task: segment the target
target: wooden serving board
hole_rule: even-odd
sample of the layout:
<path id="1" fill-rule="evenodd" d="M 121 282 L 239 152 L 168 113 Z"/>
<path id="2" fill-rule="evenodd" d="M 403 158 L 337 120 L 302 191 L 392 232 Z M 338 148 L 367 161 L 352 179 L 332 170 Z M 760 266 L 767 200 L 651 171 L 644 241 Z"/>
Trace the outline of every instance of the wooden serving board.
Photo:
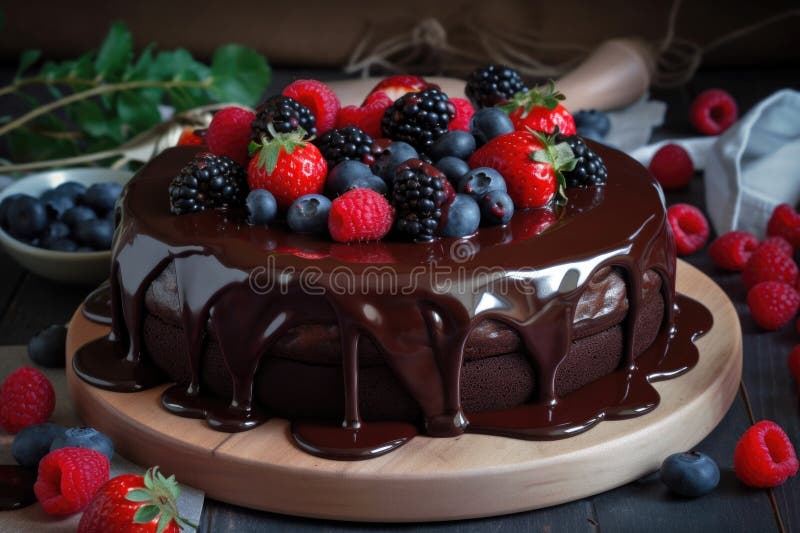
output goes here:
<path id="1" fill-rule="evenodd" d="M 142 465 L 158 465 L 187 484 L 201 488 L 212 498 L 256 509 L 318 518 L 365 521 L 427 521 L 461 519 L 511 513 L 554 505 L 599 493 L 629 482 L 657 469 L 667 455 L 692 448 L 713 430 L 726 413 L 738 390 L 742 366 L 742 341 L 738 317 L 729 299 L 713 281 L 689 264 L 678 261 L 678 290 L 704 303 L 714 315 L 714 328 L 697 342 L 701 358 L 696 367 L 681 377 L 655 384 L 662 402 L 653 412 L 637 418 L 604 422 L 587 432 L 564 440 L 539 442 L 470 434 L 455 438 L 416 437 L 406 445 L 383 457 L 357 462 L 342 462 L 322 459 L 300 451 L 290 440 L 287 421 L 275 419 L 251 431 L 233 434 L 211 430 L 203 421 L 171 415 L 160 407 L 159 398 L 166 385 L 139 393 L 114 393 L 92 387 L 79 379 L 71 369 L 72 353 L 85 342 L 107 333 L 107 328 L 85 320 L 78 309 L 73 317 L 67 340 L 67 377 L 71 395 L 81 419 L 111 436 L 120 454 Z"/>

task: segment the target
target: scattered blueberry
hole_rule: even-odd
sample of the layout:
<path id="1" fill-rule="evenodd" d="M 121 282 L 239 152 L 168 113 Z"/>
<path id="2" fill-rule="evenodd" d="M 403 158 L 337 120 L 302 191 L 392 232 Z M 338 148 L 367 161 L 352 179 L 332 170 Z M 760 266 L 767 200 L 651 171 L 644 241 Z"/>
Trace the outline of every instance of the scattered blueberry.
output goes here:
<path id="1" fill-rule="evenodd" d="M 112 223 L 105 219 L 91 219 L 78 222 L 74 230 L 75 239 L 78 243 L 89 246 L 96 250 L 106 250 L 110 249 L 114 231 L 114 227 Z"/>
<path id="2" fill-rule="evenodd" d="M 456 157 L 448 156 L 437 161 L 434 166 L 440 170 L 448 179 L 453 184 L 457 184 L 461 179 L 470 169 L 469 165 L 463 160 Z"/>
<path id="3" fill-rule="evenodd" d="M 454 130 L 446 133 L 436 140 L 431 147 L 430 152 L 431 158 L 435 160 L 450 156 L 465 160 L 469 158 L 476 149 L 476 142 L 474 137 L 468 132 L 458 130 Z"/>
<path id="4" fill-rule="evenodd" d="M 39 365 L 50 368 L 59 368 L 65 366 L 65 346 L 67 330 L 65 326 L 56 324 L 49 326 L 30 339 L 28 346 L 28 355 L 33 362 Z"/>
<path id="5" fill-rule="evenodd" d="M 579 111 L 573 115 L 578 132 L 581 136 L 601 140 L 606 137 L 610 129 L 610 121 L 607 114 L 596 110 Z"/>
<path id="6" fill-rule="evenodd" d="M 122 186 L 114 182 L 92 184 L 86 191 L 83 199 L 83 203 L 95 210 L 98 215 L 103 215 L 114 208 L 116 201 L 122 190 Z"/>
<path id="7" fill-rule="evenodd" d="M 55 189 L 58 193 L 70 197 L 73 201 L 74 204 L 82 201 L 86 192 L 86 187 L 78 182 L 70 181 L 59 184 Z"/>
<path id="8" fill-rule="evenodd" d="M 514 205 L 512 200 L 508 194 L 503 190 L 494 190 L 486 193 L 479 201 L 481 207 L 482 221 L 485 225 L 502 225 L 508 223 L 514 214 Z"/>
<path id="9" fill-rule="evenodd" d="M 18 238 L 25 239 L 32 239 L 40 234 L 45 228 L 47 224 L 47 214 L 43 203 L 38 199 L 27 195 L 23 195 L 13 200 L 7 209 L 6 216 L 9 233 Z"/>
<path id="10" fill-rule="evenodd" d="M 78 252 L 95 251 L 92 247 L 88 246 L 79 246 L 76 242 L 71 239 L 67 238 L 63 238 L 52 242 L 47 248 L 53 251 L 68 252 Z"/>
<path id="11" fill-rule="evenodd" d="M 441 234 L 446 237 L 463 237 L 471 235 L 477 231 L 481 221 L 481 211 L 479 205 L 471 196 L 464 194 L 456 194 L 455 198 L 448 208 L 447 217 Z"/>
<path id="12" fill-rule="evenodd" d="M 272 193 L 264 189 L 254 189 L 248 195 L 245 202 L 248 213 L 247 222 L 252 225 L 268 225 L 274 221 L 277 215 L 277 203 L 275 198 Z"/>
<path id="13" fill-rule="evenodd" d="M 378 154 L 375 161 L 372 166 L 372 171 L 386 181 L 387 185 L 391 185 L 396 167 L 409 159 L 419 158 L 419 154 L 410 144 L 400 141 L 394 141 L 379 154 Z"/>
<path id="14" fill-rule="evenodd" d="M 661 480 L 669 489 L 680 495 L 691 498 L 699 497 L 710 492 L 718 485 L 720 478 L 719 468 L 715 461 L 705 454 L 695 451 L 683 453 L 678 453 L 671 455 L 664 460 L 660 473 Z"/>
<path id="15" fill-rule="evenodd" d="M 59 219 L 67 210 L 75 205 L 75 202 L 73 198 L 67 194 L 61 193 L 56 189 L 51 189 L 44 192 L 40 197 L 40 199 L 44 204 L 51 219 Z"/>
<path id="16" fill-rule="evenodd" d="M 45 229 L 40 238 L 40 243 L 43 248 L 51 248 L 53 243 L 61 239 L 67 238 L 70 233 L 70 229 L 65 223 L 58 221 L 53 221 Z"/>
<path id="17" fill-rule="evenodd" d="M 79 222 L 88 220 L 92 220 L 96 218 L 96 214 L 91 208 L 84 206 L 74 206 L 66 211 L 61 218 L 61 221 L 68 225 L 73 231 L 76 229 Z"/>
<path id="18" fill-rule="evenodd" d="M 67 430 L 64 426 L 52 423 L 43 423 L 28 426 L 19 431 L 14 437 L 12 445 L 12 454 L 15 460 L 21 465 L 27 467 L 37 467 L 40 460 L 49 453 L 51 445 L 56 438 L 62 437 Z"/>
<path id="19" fill-rule="evenodd" d="M 317 194 L 309 194 L 299 197 L 290 207 L 287 214 L 287 222 L 291 230 L 298 233 L 313 233 L 318 234 L 325 233 L 328 228 L 328 219 L 332 202 L 327 197 Z M 378 177 L 377 179 L 383 183 Z"/>
<path id="20" fill-rule="evenodd" d="M 111 460 L 114 454 L 114 447 L 110 438 L 91 427 L 73 427 L 66 430 L 63 435 L 57 437 L 51 442 L 50 451 L 67 447 L 76 447 L 93 449 L 107 456 Z"/>
<path id="21" fill-rule="evenodd" d="M 488 193 L 492 191 L 507 191 L 507 187 L 504 179 L 500 173 L 493 169 L 488 167 L 478 167 L 467 172 L 458 183 L 458 192 L 464 193 L 470 195 L 476 199 L 480 199 Z"/>
<path id="22" fill-rule="evenodd" d="M 478 110 L 471 119 L 470 124 L 470 130 L 475 139 L 478 146 L 482 145 L 494 138 L 501 135 L 513 132 L 514 128 L 513 124 L 508 116 L 501 109 L 491 107 Z"/>
<path id="23" fill-rule="evenodd" d="M 357 180 L 366 178 L 373 175 L 372 171 L 369 166 L 359 161 L 349 160 L 345 160 L 331 169 L 327 178 L 325 188 L 326 195 L 332 198 L 336 198 L 348 190 L 354 188 L 353 183 Z"/>

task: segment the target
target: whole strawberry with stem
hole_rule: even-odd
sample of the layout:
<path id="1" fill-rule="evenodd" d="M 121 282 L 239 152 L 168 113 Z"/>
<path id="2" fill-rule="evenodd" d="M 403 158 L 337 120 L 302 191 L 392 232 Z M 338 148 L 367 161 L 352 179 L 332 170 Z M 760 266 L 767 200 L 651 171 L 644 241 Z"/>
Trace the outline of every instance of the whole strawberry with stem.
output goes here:
<path id="1" fill-rule="evenodd" d="M 124 474 L 111 479 L 101 486 L 84 512 L 77 529 L 77 533 L 175 533 L 186 528 L 195 529 L 197 526 L 180 516 L 177 506 L 179 486 L 174 476 L 166 477 L 158 471 L 158 466 L 147 470 L 144 475 Z"/>
<path id="2" fill-rule="evenodd" d="M 505 179 L 507 190 L 517 209 L 540 207 L 549 204 L 555 197 L 560 204 L 566 202 L 566 184 L 563 172 L 574 169 L 576 160 L 571 148 L 566 142 L 557 142 L 558 128 L 555 135 L 549 135 L 533 130 L 517 131 L 494 138 L 473 153 L 469 160 L 470 168 L 489 167 L 498 171 Z"/>
<path id="3" fill-rule="evenodd" d="M 575 120 L 569 112 L 560 102 L 564 100 L 565 96 L 556 90 L 554 83 L 551 81 L 548 86 L 543 88 L 537 87 L 524 92 L 518 93 L 507 102 L 498 106 L 502 110 L 506 112 L 517 130 L 523 130 L 527 128 L 536 131 L 552 134 L 558 129 L 564 136 L 570 136 L 576 133 Z"/>
<path id="4" fill-rule="evenodd" d="M 261 143 L 251 143 L 250 150 L 253 155 L 247 170 L 247 178 L 250 189 L 266 189 L 274 195 L 279 208 L 286 209 L 298 198 L 307 194 L 322 194 L 327 174 L 327 162 L 317 147 L 306 138 L 306 133 L 302 128 L 286 133 L 279 133 L 269 124 L 269 132 L 272 138 L 266 135 L 262 136 Z"/>

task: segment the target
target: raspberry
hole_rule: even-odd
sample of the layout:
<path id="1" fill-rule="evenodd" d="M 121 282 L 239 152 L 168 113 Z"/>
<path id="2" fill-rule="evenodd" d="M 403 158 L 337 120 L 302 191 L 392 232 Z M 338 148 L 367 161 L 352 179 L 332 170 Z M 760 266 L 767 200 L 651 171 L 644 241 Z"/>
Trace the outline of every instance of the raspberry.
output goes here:
<path id="1" fill-rule="evenodd" d="M 785 254 L 778 246 L 764 246 L 756 249 L 751 256 L 742 272 L 742 280 L 745 288 L 749 289 L 759 282 L 768 281 L 777 281 L 793 285 L 798 281 L 798 268 L 793 259 Z"/>
<path id="2" fill-rule="evenodd" d="M 778 236 L 774 236 L 772 237 L 768 237 L 763 241 L 759 244 L 759 248 L 772 247 L 776 248 L 778 251 L 791 258 L 794 254 L 794 249 L 791 244 L 785 238 Z"/>
<path id="3" fill-rule="evenodd" d="M 9 374 L 0 386 L 0 426 L 9 433 L 14 434 L 28 426 L 45 422 L 53 412 L 55 405 L 55 393 L 52 385 L 46 376 L 38 370 L 31 367 L 24 366 Z"/>
<path id="4" fill-rule="evenodd" d="M 788 360 L 788 367 L 791 374 L 800 387 L 800 344 L 797 344 L 790 353 Z M 796 323 L 800 326 L 800 320 Z"/>
<path id="5" fill-rule="evenodd" d="M 316 118 L 317 135 L 321 135 L 335 127 L 337 118 L 341 105 L 337 96 L 333 90 L 325 84 L 317 80 L 297 80 L 285 88 L 282 93 L 285 96 L 289 96 L 307 107 Z"/>
<path id="6" fill-rule="evenodd" d="M 758 423 L 747 430 L 740 439 L 736 446 L 734 454 L 734 467 L 737 477 L 746 485 L 758 488 L 765 488 L 778 486 L 797 473 L 799 464 L 793 445 L 782 428 L 773 422 L 765 420 Z"/>
<path id="7" fill-rule="evenodd" d="M 726 270 L 737 271 L 742 271 L 755 249 L 759 247 L 758 241 L 752 234 L 742 231 L 731 231 L 722 235 L 713 241 L 708 250 L 709 255 L 715 265 Z"/>
<path id="8" fill-rule="evenodd" d="M 709 89 L 699 94 L 694 100 L 690 108 L 690 121 L 696 130 L 705 135 L 718 135 L 730 127 L 738 119 L 738 110 L 736 102 L 730 94 L 720 89 Z"/>
<path id="9" fill-rule="evenodd" d="M 245 167 L 249 161 L 248 147 L 251 133 L 251 124 L 255 117 L 255 113 L 246 109 L 235 106 L 231 106 L 222 109 L 214 115 L 206 133 L 205 140 L 210 151 L 218 156 L 227 156 Z"/>
<path id="10" fill-rule="evenodd" d="M 779 236 L 784 238 L 796 249 L 800 248 L 800 215 L 792 207 L 787 204 L 781 204 L 775 208 L 767 225 L 767 235 L 772 236 Z"/>
<path id="11" fill-rule="evenodd" d="M 455 107 L 455 115 L 449 124 L 449 130 L 459 130 L 469 132 L 470 130 L 470 121 L 475 111 L 469 100 L 462 98 L 451 98 L 450 101 Z"/>
<path id="12" fill-rule="evenodd" d="M 340 128 L 350 125 L 357 126 L 368 135 L 375 139 L 381 137 L 381 122 L 386 109 L 392 105 L 393 101 L 385 93 L 378 91 L 368 96 L 363 106 L 359 107 L 354 105 L 343 107 L 339 112 L 336 123 L 336 128 Z"/>
<path id="13" fill-rule="evenodd" d="M 653 157 L 648 168 L 653 175 L 665 190 L 673 190 L 682 188 L 687 186 L 691 180 L 695 172 L 692 161 L 688 153 L 681 146 L 674 144 L 666 144 L 659 149 Z"/>
<path id="14" fill-rule="evenodd" d="M 331 235 L 335 241 L 345 243 L 359 241 L 379 240 L 385 236 L 391 228 L 393 221 L 393 213 L 391 205 L 382 195 L 370 189 L 352 189 L 334 200 L 331 207 L 328 224 Z"/>
<path id="15" fill-rule="evenodd" d="M 678 255 L 688 255 L 696 252 L 704 246 L 708 239 L 710 231 L 707 220 L 701 211 L 697 208 L 688 204 L 676 204 L 668 208 L 667 217 L 675 238 Z"/>
<path id="16" fill-rule="evenodd" d="M 52 515 L 68 515 L 81 511 L 89 504 L 97 491 L 109 478 L 109 459 L 98 451 L 87 448 L 67 447 L 50 452 L 39 463 L 37 480 L 34 485 L 34 492 L 44 511 Z"/>
<path id="17" fill-rule="evenodd" d="M 177 143 L 177 146 L 200 146 L 204 144 L 204 140 L 203 136 L 199 133 L 203 130 L 197 130 L 190 127 L 185 127 L 182 131 Z"/>
<path id="18" fill-rule="evenodd" d="M 757 284 L 748 291 L 747 302 L 752 316 L 758 325 L 767 330 L 778 330 L 794 318 L 800 306 L 800 295 L 791 285 L 775 281 L 765 281 Z"/>

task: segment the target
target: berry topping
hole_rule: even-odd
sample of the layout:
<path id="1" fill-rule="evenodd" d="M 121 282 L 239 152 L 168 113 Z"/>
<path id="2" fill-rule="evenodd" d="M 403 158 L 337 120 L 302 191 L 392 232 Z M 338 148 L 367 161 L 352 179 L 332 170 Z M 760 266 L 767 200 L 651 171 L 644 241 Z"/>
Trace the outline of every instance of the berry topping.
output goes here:
<path id="1" fill-rule="evenodd" d="M 55 405 L 55 393 L 52 385 L 46 376 L 36 369 L 26 366 L 18 369 L 7 376 L 0 386 L 0 426 L 7 432 L 13 434 L 28 426 L 45 422 L 53 412 Z"/>
<path id="2" fill-rule="evenodd" d="M 215 155 L 207 152 L 197 153 L 172 181 L 169 188 L 170 201 L 172 213 L 179 215 L 201 211 L 210 208 L 221 208 L 241 206 L 247 192 L 246 176 L 243 167 L 228 157 Z"/>
<path id="3" fill-rule="evenodd" d="M 244 167 L 249 161 L 248 147 L 251 131 L 251 124 L 255 118 L 255 114 L 251 111 L 237 106 L 228 106 L 214 114 L 205 136 L 205 141 L 209 151 L 218 156 L 227 156 Z"/>
<path id="4" fill-rule="evenodd" d="M 717 267 L 733 271 L 742 271 L 753 253 L 759 246 L 757 239 L 750 233 L 742 231 L 731 231 L 722 235 L 713 241 L 709 247 L 708 252 L 711 259 Z"/>
<path id="5" fill-rule="evenodd" d="M 432 86 L 421 77 L 412 75 L 396 75 L 382 79 L 368 94 L 365 102 L 366 104 L 370 97 L 379 92 L 386 94 L 388 98 L 393 101 L 410 92 L 419 92 Z"/>
<path id="6" fill-rule="evenodd" d="M 252 131 L 250 139 L 255 142 L 260 143 L 263 137 L 272 138 L 272 131 L 279 133 L 290 133 L 301 128 L 310 136 L 317 136 L 316 118 L 313 113 L 305 106 L 293 98 L 281 95 L 277 95 L 269 98 L 257 107 L 255 118 L 251 124 Z"/>
<path id="7" fill-rule="evenodd" d="M 390 186 L 394 178 L 396 168 L 406 160 L 419 158 L 419 154 L 412 146 L 405 142 L 397 141 L 390 144 L 382 148 L 380 152 L 376 155 L 376 160 L 372 167 L 372 171 L 379 176 Z"/>
<path id="8" fill-rule="evenodd" d="M 178 140 L 176 146 L 200 146 L 204 144 L 204 131 L 189 127 L 184 127 Z"/>
<path id="9" fill-rule="evenodd" d="M 56 437 L 51 444 L 50 451 L 71 447 L 92 449 L 106 456 L 110 461 L 113 457 L 114 453 L 114 448 L 112 440 L 104 434 L 91 427 L 74 427 L 66 430 L 63 434 Z"/>
<path id="10" fill-rule="evenodd" d="M 720 478 L 720 470 L 715 461 L 705 454 L 695 451 L 690 452 L 672 454 L 665 459 L 661 466 L 660 475 L 662 482 L 675 493 L 685 497 L 693 498 L 705 495 L 710 492 L 718 485 Z"/>
<path id="11" fill-rule="evenodd" d="M 305 132 L 300 130 L 289 133 L 278 133 L 273 130 L 270 137 L 264 135 L 261 146 L 255 145 L 256 152 L 248 167 L 247 180 L 251 189 L 266 189 L 274 195 L 279 208 L 286 209 L 298 198 L 306 194 L 317 194 L 322 193 L 327 173 L 327 163 L 317 147 L 305 139 Z"/>
<path id="12" fill-rule="evenodd" d="M 439 170 L 419 159 L 411 159 L 401 164 L 396 170 L 392 190 L 392 203 L 396 211 L 395 228 L 400 235 L 416 242 L 432 241 L 439 228 L 447 198 L 447 194 L 444 189 L 447 179 Z"/>
<path id="13" fill-rule="evenodd" d="M 449 156 L 439 159 L 434 166 L 444 173 L 448 180 L 452 184 L 458 184 L 463 176 L 469 172 L 470 168 L 466 161 L 456 157 Z"/>
<path id="14" fill-rule="evenodd" d="M 488 192 L 479 199 L 482 217 L 482 224 L 491 226 L 508 224 L 514 213 L 514 205 L 512 199 L 505 191 L 497 190 L 493 190 Z"/>
<path id="15" fill-rule="evenodd" d="M 506 66 L 492 65 L 473 71 L 468 77 L 465 89 L 466 95 L 476 108 L 488 108 L 511 99 L 515 94 L 529 90 L 523 81 L 519 72 Z"/>
<path id="16" fill-rule="evenodd" d="M 661 185 L 664 190 L 673 190 L 682 188 L 687 186 L 693 177 L 695 170 L 691 159 L 686 151 L 680 146 L 672 143 L 662 146 L 653 157 L 649 165 L 649 170 L 656 179 Z"/>
<path id="17" fill-rule="evenodd" d="M 12 454 L 15 460 L 21 465 L 27 467 L 37 467 L 41 459 L 50 452 L 50 447 L 54 439 L 63 435 L 67 428 L 58 424 L 48 423 L 41 423 L 28 426 L 19 431 L 14 437 L 12 448 Z"/>
<path id="18" fill-rule="evenodd" d="M 555 139 L 559 142 L 566 142 L 571 148 L 575 158 L 575 167 L 571 170 L 563 172 L 567 187 L 585 187 L 604 184 L 607 179 L 607 171 L 604 163 L 598 155 L 586 145 L 585 141 L 580 136 L 576 135 L 569 136 L 557 135 Z"/>
<path id="19" fill-rule="evenodd" d="M 774 209 L 767 226 L 767 234 L 771 236 L 779 236 L 784 238 L 796 249 L 800 248 L 800 215 L 792 207 L 787 204 L 781 204 Z"/>
<path id="20" fill-rule="evenodd" d="M 316 134 L 322 135 L 335 127 L 338 114 L 341 106 L 338 98 L 334 91 L 325 84 L 317 80 L 296 80 L 285 88 L 281 93 L 285 96 L 290 97 L 299 102 L 309 110 L 315 118 Z"/>
<path id="21" fill-rule="evenodd" d="M 346 126 L 338 129 L 332 129 L 314 141 L 328 164 L 329 169 L 343 161 L 350 160 L 360 161 L 370 166 L 374 161 L 373 146 L 374 142 L 372 138 L 359 128 L 355 126 Z"/>
<path id="22" fill-rule="evenodd" d="M 48 327 L 38 333 L 30 339 L 28 346 L 28 355 L 33 362 L 39 365 L 50 368 L 57 368 L 65 366 L 65 349 L 67 329 L 64 325 L 56 324 Z"/>
<path id="23" fill-rule="evenodd" d="M 434 141 L 448 131 L 448 125 L 455 115 L 455 107 L 449 100 L 446 94 L 433 87 L 419 92 L 408 93 L 397 99 L 385 112 L 381 122 L 382 132 L 384 136 L 396 141 L 405 141 L 423 153 L 428 153 Z"/>
<path id="24" fill-rule="evenodd" d="M 605 112 L 593 110 L 583 110 L 576 112 L 573 116 L 578 134 L 585 138 L 589 138 L 597 140 L 601 140 L 606 137 L 611 127 L 610 119 Z"/>
<path id="25" fill-rule="evenodd" d="M 517 94 L 508 102 L 498 107 L 508 114 L 516 130 L 529 129 L 549 134 L 555 133 L 557 128 L 563 135 L 570 136 L 576 133 L 575 123 L 571 114 L 559 102 L 565 99 L 564 95 L 557 91 L 552 81 L 546 88 L 536 88 Z"/>
<path id="26" fill-rule="evenodd" d="M 786 255 L 782 248 L 774 246 L 758 247 L 752 254 L 741 274 L 744 287 L 748 289 L 760 282 L 767 281 L 777 281 L 793 285 L 798 281 L 798 268 L 791 256 Z"/>
<path id="27" fill-rule="evenodd" d="M 761 248 L 771 247 L 775 248 L 780 252 L 784 254 L 789 257 L 793 257 L 794 253 L 794 249 L 792 245 L 785 238 L 778 236 L 774 236 L 772 237 L 768 237 L 761 242 L 758 247 Z"/>
<path id="28" fill-rule="evenodd" d="M 792 320 L 800 307 L 800 295 L 791 285 L 775 281 L 765 281 L 757 284 L 748 291 L 747 301 L 752 317 L 758 325 L 767 330 L 776 330 L 781 328 Z"/>
<path id="29" fill-rule="evenodd" d="M 341 128 L 347 126 L 355 126 L 359 128 L 367 134 L 374 138 L 378 138 L 382 135 L 381 128 L 381 122 L 385 112 L 392 104 L 393 100 L 383 92 L 378 91 L 368 96 L 364 104 L 361 107 L 352 105 L 344 107 L 339 111 L 337 118 L 336 127 Z"/>
<path id="30" fill-rule="evenodd" d="M 246 209 L 248 214 L 247 219 L 248 224 L 255 225 L 267 226 L 273 222 L 277 216 L 278 209 L 276 200 L 273 194 L 267 190 L 263 189 L 254 189 L 248 195 L 245 202 Z"/>
<path id="31" fill-rule="evenodd" d="M 467 194 L 478 200 L 490 192 L 495 191 L 500 191 L 507 192 L 507 187 L 505 181 L 498 171 L 488 167 L 479 167 L 471 170 L 458 182 L 458 192 Z"/>
<path id="32" fill-rule="evenodd" d="M 106 456 L 92 449 L 69 447 L 50 452 L 39 462 L 38 476 L 33 490 L 45 513 L 53 515 L 69 515 L 83 510 L 90 502 L 99 488 L 109 479 L 109 461 Z"/>
<path id="33" fill-rule="evenodd" d="M 393 220 L 393 212 L 391 206 L 384 196 L 370 189 L 353 189 L 333 200 L 328 220 L 328 228 L 333 239 L 341 243 L 375 240 L 383 238 L 391 228 Z"/>
<path id="34" fill-rule="evenodd" d="M 690 108 L 690 121 L 697 131 L 706 135 L 717 135 L 728 129 L 738 119 L 738 109 L 735 99 L 728 93 L 720 89 L 709 89 L 699 94 L 694 100 Z"/>
<path id="35" fill-rule="evenodd" d="M 317 194 L 308 194 L 300 197 L 292 204 L 287 213 L 287 222 L 290 229 L 297 233 L 302 233 L 323 234 L 327 232 L 329 215 L 331 206 L 331 202 L 327 197 Z"/>
<path id="36" fill-rule="evenodd" d="M 469 158 L 476 149 L 476 145 L 474 137 L 470 133 L 463 131 L 450 131 L 438 138 L 431 147 L 430 152 L 430 157 L 435 161 L 450 156 L 459 158 L 465 160 Z"/>
<path id="37" fill-rule="evenodd" d="M 462 131 L 469 132 L 471 120 L 475 112 L 475 110 L 472 105 L 468 100 L 461 98 L 451 98 L 450 101 L 453 105 L 455 109 L 455 115 L 448 126 L 451 131 Z"/>
<path id="38" fill-rule="evenodd" d="M 788 367 L 791 374 L 798 385 L 800 386 L 800 343 L 794 347 L 790 353 L 788 360 Z M 798 320 L 798 325 L 800 325 L 800 320 Z"/>
<path id="39" fill-rule="evenodd" d="M 441 232 L 441 235 L 447 237 L 465 237 L 474 234 L 477 230 L 481 221 L 481 213 L 479 205 L 471 196 L 464 194 L 456 194 L 452 202 L 448 207 L 447 212 Z"/>
<path id="40" fill-rule="evenodd" d="M 513 132 L 515 128 L 508 115 L 498 108 L 487 108 L 476 111 L 470 122 L 470 131 L 475 138 L 478 147 L 497 137 Z"/>
<path id="41" fill-rule="evenodd" d="M 782 428 L 773 422 L 764 420 L 758 423 L 747 430 L 740 439 L 736 446 L 734 454 L 734 467 L 737 477 L 745 484 L 752 487 L 760 488 L 775 487 L 782 484 L 790 477 L 795 475 L 798 470 L 798 460 L 793 445 Z"/>
<path id="42" fill-rule="evenodd" d="M 669 207 L 667 211 L 667 218 L 673 232 L 677 248 L 678 255 L 688 255 L 696 252 L 704 247 L 709 237 L 710 231 L 707 220 L 701 211 L 692 205 L 679 203 Z"/>

